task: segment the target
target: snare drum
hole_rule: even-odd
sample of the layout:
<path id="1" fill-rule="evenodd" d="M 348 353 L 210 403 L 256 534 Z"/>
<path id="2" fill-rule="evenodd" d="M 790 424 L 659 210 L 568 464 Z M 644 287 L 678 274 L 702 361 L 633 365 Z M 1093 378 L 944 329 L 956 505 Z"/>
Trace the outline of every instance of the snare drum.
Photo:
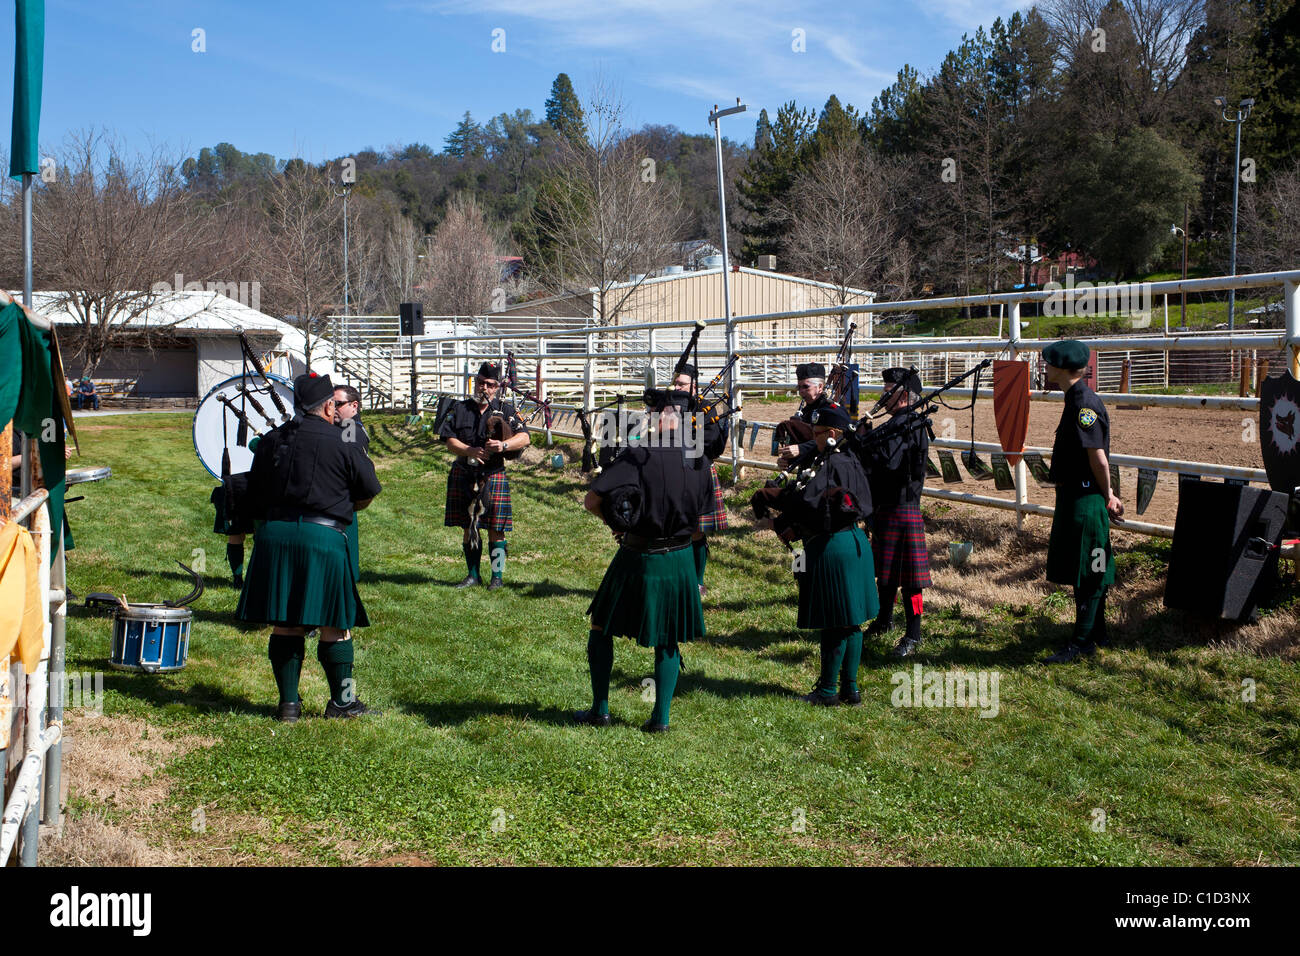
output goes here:
<path id="1" fill-rule="evenodd" d="M 185 667 L 193 612 L 187 607 L 171 607 L 155 604 L 130 604 L 127 611 L 118 606 L 114 613 L 114 628 L 110 666 L 115 669 L 151 673 L 163 673 L 177 671 Z"/>
<path id="2" fill-rule="evenodd" d="M 107 466 L 68 469 L 65 473 L 65 485 L 70 486 L 81 483 L 100 481 L 111 477 L 111 467 Z"/>

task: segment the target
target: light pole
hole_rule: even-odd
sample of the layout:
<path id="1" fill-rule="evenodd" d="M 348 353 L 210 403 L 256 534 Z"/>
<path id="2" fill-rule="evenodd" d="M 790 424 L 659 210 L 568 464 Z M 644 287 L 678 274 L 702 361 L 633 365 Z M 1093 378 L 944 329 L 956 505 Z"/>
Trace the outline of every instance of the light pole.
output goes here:
<path id="1" fill-rule="evenodd" d="M 349 194 L 355 183 L 355 170 L 352 166 L 345 164 L 340 176 L 340 191 L 334 191 L 334 195 L 343 198 L 343 251 L 344 273 L 344 314 L 345 320 L 349 313 L 349 301 L 350 297 L 348 252 L 349 254 L 347 202 Z M 332 174 L 329 180 L 332 188 L 334 184 Z"/>
<path id="2" fill-rule="evenodd" d="M 1220 108 L 1223 120 L 1236 125 L 1235 138 L 1236 143 L 1235 152 L 1232 232 L 1231 241 L 1231 274 L 1236 276 L 1236 261 L 1238 206 L 1240 171 L 1241 128 L 1245 120 L 1249 115 L 1255 103 L 1253 97 L 1241 100 L 1238 107 L 1230 113 L 1225 96 L 1214 98 L 1214 104 Z M 1235 330 L 1235 288 L 1229 290 L 1229 332 Z"/>
<path id="3" fill-rule="evenodd" d="M 730 301 L 730 269 L 725 202 L 725 183 L 721 144 L 720 117 L 744 112 L 746 108 L 737 96 L 736 106 L 719 111 L 717 104 L 709 115 L 709 121 L 715 130 L 715 140 L 723 265 L 722 272 L 723 284 L 726 352 L 729 358 L 735 351 L 734 331 Z M 734 427 L 731 431 L 731 446 L 733 461 L 732 484 L 737 482 L 739 474 L 739 443 L 737 431 Z M 729 406 L 736 409 L 736 391 L 734 381 L 734 370 L 728 370 L 725 383 Z"/>
<path id="4" fill-rule="evenodd" d="M 1188 215 L 1188 206 L 1185 202 L 1185 215 L 1184 226 L 1180 227 L 1175 224 L 1171 226 L 1171 234 L 1176 235 L 1181 234 L 1183 238 L 1182 273 L 1182 278 L 1185 285 L 1187 279 L 1188 261 L 1188 235 L 1187 231 Z M 1187 324 L 1186 315 L 1186 291 L 1184 286 L 1181 290 L 1181 326 L 1185 329 Z"/>

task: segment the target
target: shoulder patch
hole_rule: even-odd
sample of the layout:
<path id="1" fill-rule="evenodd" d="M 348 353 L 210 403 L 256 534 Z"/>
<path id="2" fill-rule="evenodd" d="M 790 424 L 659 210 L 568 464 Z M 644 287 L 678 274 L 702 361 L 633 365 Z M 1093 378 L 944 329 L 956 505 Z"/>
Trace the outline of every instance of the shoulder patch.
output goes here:
<path id="1" fill-rule="evenodd" d="M 1080 426 L 1085 429 L 1090 428 L 1096 423 L 1098 417 L 1096 412 L 1092 408 L 1081 408 L 1078 415 L 1078 421 Z"/>

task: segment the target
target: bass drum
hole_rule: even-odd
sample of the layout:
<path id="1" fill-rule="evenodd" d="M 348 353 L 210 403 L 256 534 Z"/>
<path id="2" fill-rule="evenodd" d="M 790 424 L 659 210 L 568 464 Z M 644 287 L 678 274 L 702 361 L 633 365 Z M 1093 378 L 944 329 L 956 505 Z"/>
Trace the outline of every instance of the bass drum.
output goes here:
<path id="1" fill-rule="evenodd" d="M 270 385 L 255 373 L 231 377 L 212 388 L 198 405 L 193 422 L 193 441 L 197 456 L 204 467 L 214 478 L 220 480 L 223 450 L 229 448 L 231 474 L 246 472 L 251 468 L 253 454 L 250 448 L 237 444 L 242 414 L 248 425 L 247 437 L 249 441 L 290 420 L 294 407 L 294 394 L 291 382 L 274 374 L 267 375 Z M 281 412 L 270 395 L 273 388 L 286 412 Z"/>

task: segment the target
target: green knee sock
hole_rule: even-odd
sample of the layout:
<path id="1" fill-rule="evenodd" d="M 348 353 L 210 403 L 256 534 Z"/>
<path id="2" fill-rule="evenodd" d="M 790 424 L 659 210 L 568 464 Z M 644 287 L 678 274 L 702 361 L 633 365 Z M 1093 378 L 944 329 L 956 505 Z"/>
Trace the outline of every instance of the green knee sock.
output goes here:
<path id="1" fill-rule="evenodd" d="M 292 636 L 271 634 L 268 645 L 268 656 L 272 665 L 281 703 L 299 703 L 299 684 L 302 665 L 305 655 L 305 638 L 301 636 Z"/>
<path id="2" fill-rule="evenodd" d="M 464 542 L 463 549 L 469 576 L 478 579 L 480 578 L 479 563 L 481 556 L 481 550 L 476 550 L 471 548 L 470 544 Z"/>
<path id="3" fill-rule="evenodd" d="M 825 696 L 833 696 L 837 693 L 838 680 L 844 659 L 847 642 L 847 634 L 843 628 L 826 628 L 821 633 L 821 666 L 819 679 L 815 690 Z"/>
<path id="4" fill-rule="evenodd" d="M 650 718 L 651 723 L 669 725 L 670 707 L 680 671 L 680 654 L 676 645 L 669 647 L 655 647 L 655 668 L 654 672 L 656 699 Z"/>
<path id="5" fill-rule="evenodd" d="M 856 628 L 848 634 L 840 674 L 840 691 L 846 695 L 857 693 L 858 689 L 856 678 L 860 664 L 863 646 L 863 632 Z"/>
<path id="6" fill-rule="evenodd" d="M 354 657 L 353 640 L 319 641 L 317 656 L 324 670 L 330 688 L 331 700 L 339 707 L 345 706 L 356 700 L 355 690 L 351 679 L 352 675 Z"/>
<path id="7" fill-rule="evenodd" d="M 708 553 L 708 546 L 706 537 L 693 541 L 693 552 L 698 584 L 702 585 L 704 581 L 705 571 L 707 565 Z"/>
<path id="8" fill-rule="evenodd" d="M 1104 606 L 1105 588 L 1098 589 L 1091 592 L 1076 588 L 1075 592 L 1076 612 L 1076 620 L 1073 635 L 1073 640 L 1078 643 L 1086 643 L 1093 640 L 1099 610 Z"/>
<path id="9" fill-rule="evenodd" d="M 501 579 L 505 568 L 507 549 L 507 544 L 505 540 L 491 543 L 489 547 L 491 576 L 495 579 Z"/>
<path id="10" fill-rule="evenodd" d="M 244 569 L 245 552 L 243 543 L 227 543 L 226 550 L 227 560 L 232 572 L 232 577 L 242 577 Z"/>
<path id="11" fill-rule="evenodd" d="M 592 712 L 599 715 L 609 714 L 608 698 L 613 659 L 613 642 L 611 637 L 593 628 L 589 633 L 587 648 L 592 694 Z"/>

